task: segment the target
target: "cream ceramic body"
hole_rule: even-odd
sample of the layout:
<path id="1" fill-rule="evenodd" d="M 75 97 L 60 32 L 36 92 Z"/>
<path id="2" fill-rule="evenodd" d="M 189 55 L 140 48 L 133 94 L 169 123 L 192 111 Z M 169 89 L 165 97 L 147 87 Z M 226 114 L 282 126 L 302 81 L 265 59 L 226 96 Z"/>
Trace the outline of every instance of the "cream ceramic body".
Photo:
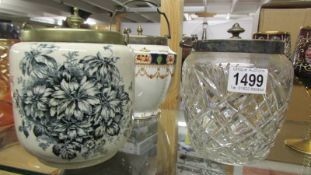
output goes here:
<path id="1" fill-rule="evenodd" d="M 54 43 L 32 42 L 23 42 L 13 46 L 10 51 L 10 68 L 14 105 L 14 117 L 17 135 L 20 142 L 28 151 L 37 157 L 43 162 L 49 165 L 68 169 L 86 167 L 102 162 L 110 158 L 122 147 L 130 132 L 131 125 L 134 72 L 134 56 L 132 51 L 127 47 L 123 45 L 92 44 L 86 43 Z"/>
<path id="2" fill-rule="evenodd" d="M 135 91 L 134 114 L 134 118 L 147 118 L 158 113 L 160 104 L 164 99 L 167 93 L 173 74 L 176 60 L 176 56 L 174 52 L 170 50 L 168 46 L 155 45 L 151 45 L 129 44 L 128 46 L 134 50 L 135 54 L 135 62 L 136 66 L 135 71 Z"/>

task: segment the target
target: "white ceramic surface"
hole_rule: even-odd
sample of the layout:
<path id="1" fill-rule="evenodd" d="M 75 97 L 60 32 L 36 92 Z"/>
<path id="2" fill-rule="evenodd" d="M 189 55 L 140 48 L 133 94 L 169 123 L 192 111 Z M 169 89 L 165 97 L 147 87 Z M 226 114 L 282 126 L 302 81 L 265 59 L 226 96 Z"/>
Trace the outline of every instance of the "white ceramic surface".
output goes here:
<path id="1" fill-rule="evenodd" d="M 155 115 L 160 112 L 159 107 L 161 103 L 165 98 L 173 75 L 176 59 L 176 54 L 170 50 L 168 46 L 154 45 L 149 45 L 129 44 L 128 46 L 134 50 L 135 54 L 135 62 L 136 66 L 135 71 L 135 90 L 134 113 L 134 118 L 148 118 Z"/>
<path id="2" fill-rule="evenodd" d="M 110 158 L 122 147 L 130 133 L 131 125 L 134 73 L 134 54 L 128 47 L 121 45 L 91 44 L 81 43 L 55 43 L 23 42 L 13 46 L 10 51 L 10 70 L 14 104 L 14 118 L 18 138 L 21 144 L 30 152 L 46 164 L 66 169 L 87 167 L 102 162 Z"/>

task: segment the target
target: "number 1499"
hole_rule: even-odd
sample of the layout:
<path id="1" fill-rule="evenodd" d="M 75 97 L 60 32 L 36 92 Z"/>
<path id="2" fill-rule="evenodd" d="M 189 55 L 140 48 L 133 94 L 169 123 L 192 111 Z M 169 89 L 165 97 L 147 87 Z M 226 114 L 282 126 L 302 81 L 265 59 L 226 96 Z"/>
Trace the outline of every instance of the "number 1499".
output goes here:
<path id="1" fill-rule="evenodd" d="M 239 67 L 230 67 L 229 71 L 228 80 L 228 85 L 227 90 L 231 92 L 247 93 L 254 94 L 264 94 L 266 93 L 266 89 L 268 76 L 268 69 L 255 68 Z"/>
<path id="2" fill-rule="evenodd" d="M 256 74 L 250 74 L 246 73 L 244 74 L 242 73 L 241 75 L 238 71 L 238 73 L 234 74 L 235 82 L 236 87 L 237 85 L 242 84 L 245 86 L 249 86 L 254 87 L 252 86 L 262 87 L 264 80 L 264 79 L 263 75 L 259 74 L 255 75 Z"/>

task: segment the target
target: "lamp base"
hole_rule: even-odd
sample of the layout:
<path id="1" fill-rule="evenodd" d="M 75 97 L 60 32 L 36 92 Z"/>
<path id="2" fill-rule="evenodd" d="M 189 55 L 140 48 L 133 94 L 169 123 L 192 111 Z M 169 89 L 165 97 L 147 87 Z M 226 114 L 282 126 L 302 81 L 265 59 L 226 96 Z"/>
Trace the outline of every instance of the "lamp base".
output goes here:
<path id="1" fill-rule="evenodd" d="M 285 145 L 286 145 L 291 148 L 301 153 L 311 155 L 311 139 L 287 139 L 284 141 Z"/>

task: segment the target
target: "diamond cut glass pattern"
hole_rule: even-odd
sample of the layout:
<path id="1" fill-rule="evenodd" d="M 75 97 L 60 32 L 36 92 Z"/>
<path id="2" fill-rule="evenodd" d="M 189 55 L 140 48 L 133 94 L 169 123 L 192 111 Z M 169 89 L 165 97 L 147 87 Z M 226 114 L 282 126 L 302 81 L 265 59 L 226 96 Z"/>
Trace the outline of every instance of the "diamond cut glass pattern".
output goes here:
<path id="1" fill-rule="evenodd" d="M 275 54 L 220 53 L 209 52 L 193 53 L 185 62 L 183 68 L 182 95 L 186 119 L 190 133 L 192 145 L 198 153 L 207 158 L 218 162 L 237 165 L 246 163 L 253 160 L 264 159 L 273 145 L 274 141 L 285 118 L 284 113 L 286 111 L 291 92 L 293 80 L 293 68 L 289 61 L 281 55 Z M 266 94 L 251 94 L 231 92 L 227 92 L 228 75 L 230 66 L 240 66 L 252 68 L 257 68 L 268 69 L 268 77 Z"/>

